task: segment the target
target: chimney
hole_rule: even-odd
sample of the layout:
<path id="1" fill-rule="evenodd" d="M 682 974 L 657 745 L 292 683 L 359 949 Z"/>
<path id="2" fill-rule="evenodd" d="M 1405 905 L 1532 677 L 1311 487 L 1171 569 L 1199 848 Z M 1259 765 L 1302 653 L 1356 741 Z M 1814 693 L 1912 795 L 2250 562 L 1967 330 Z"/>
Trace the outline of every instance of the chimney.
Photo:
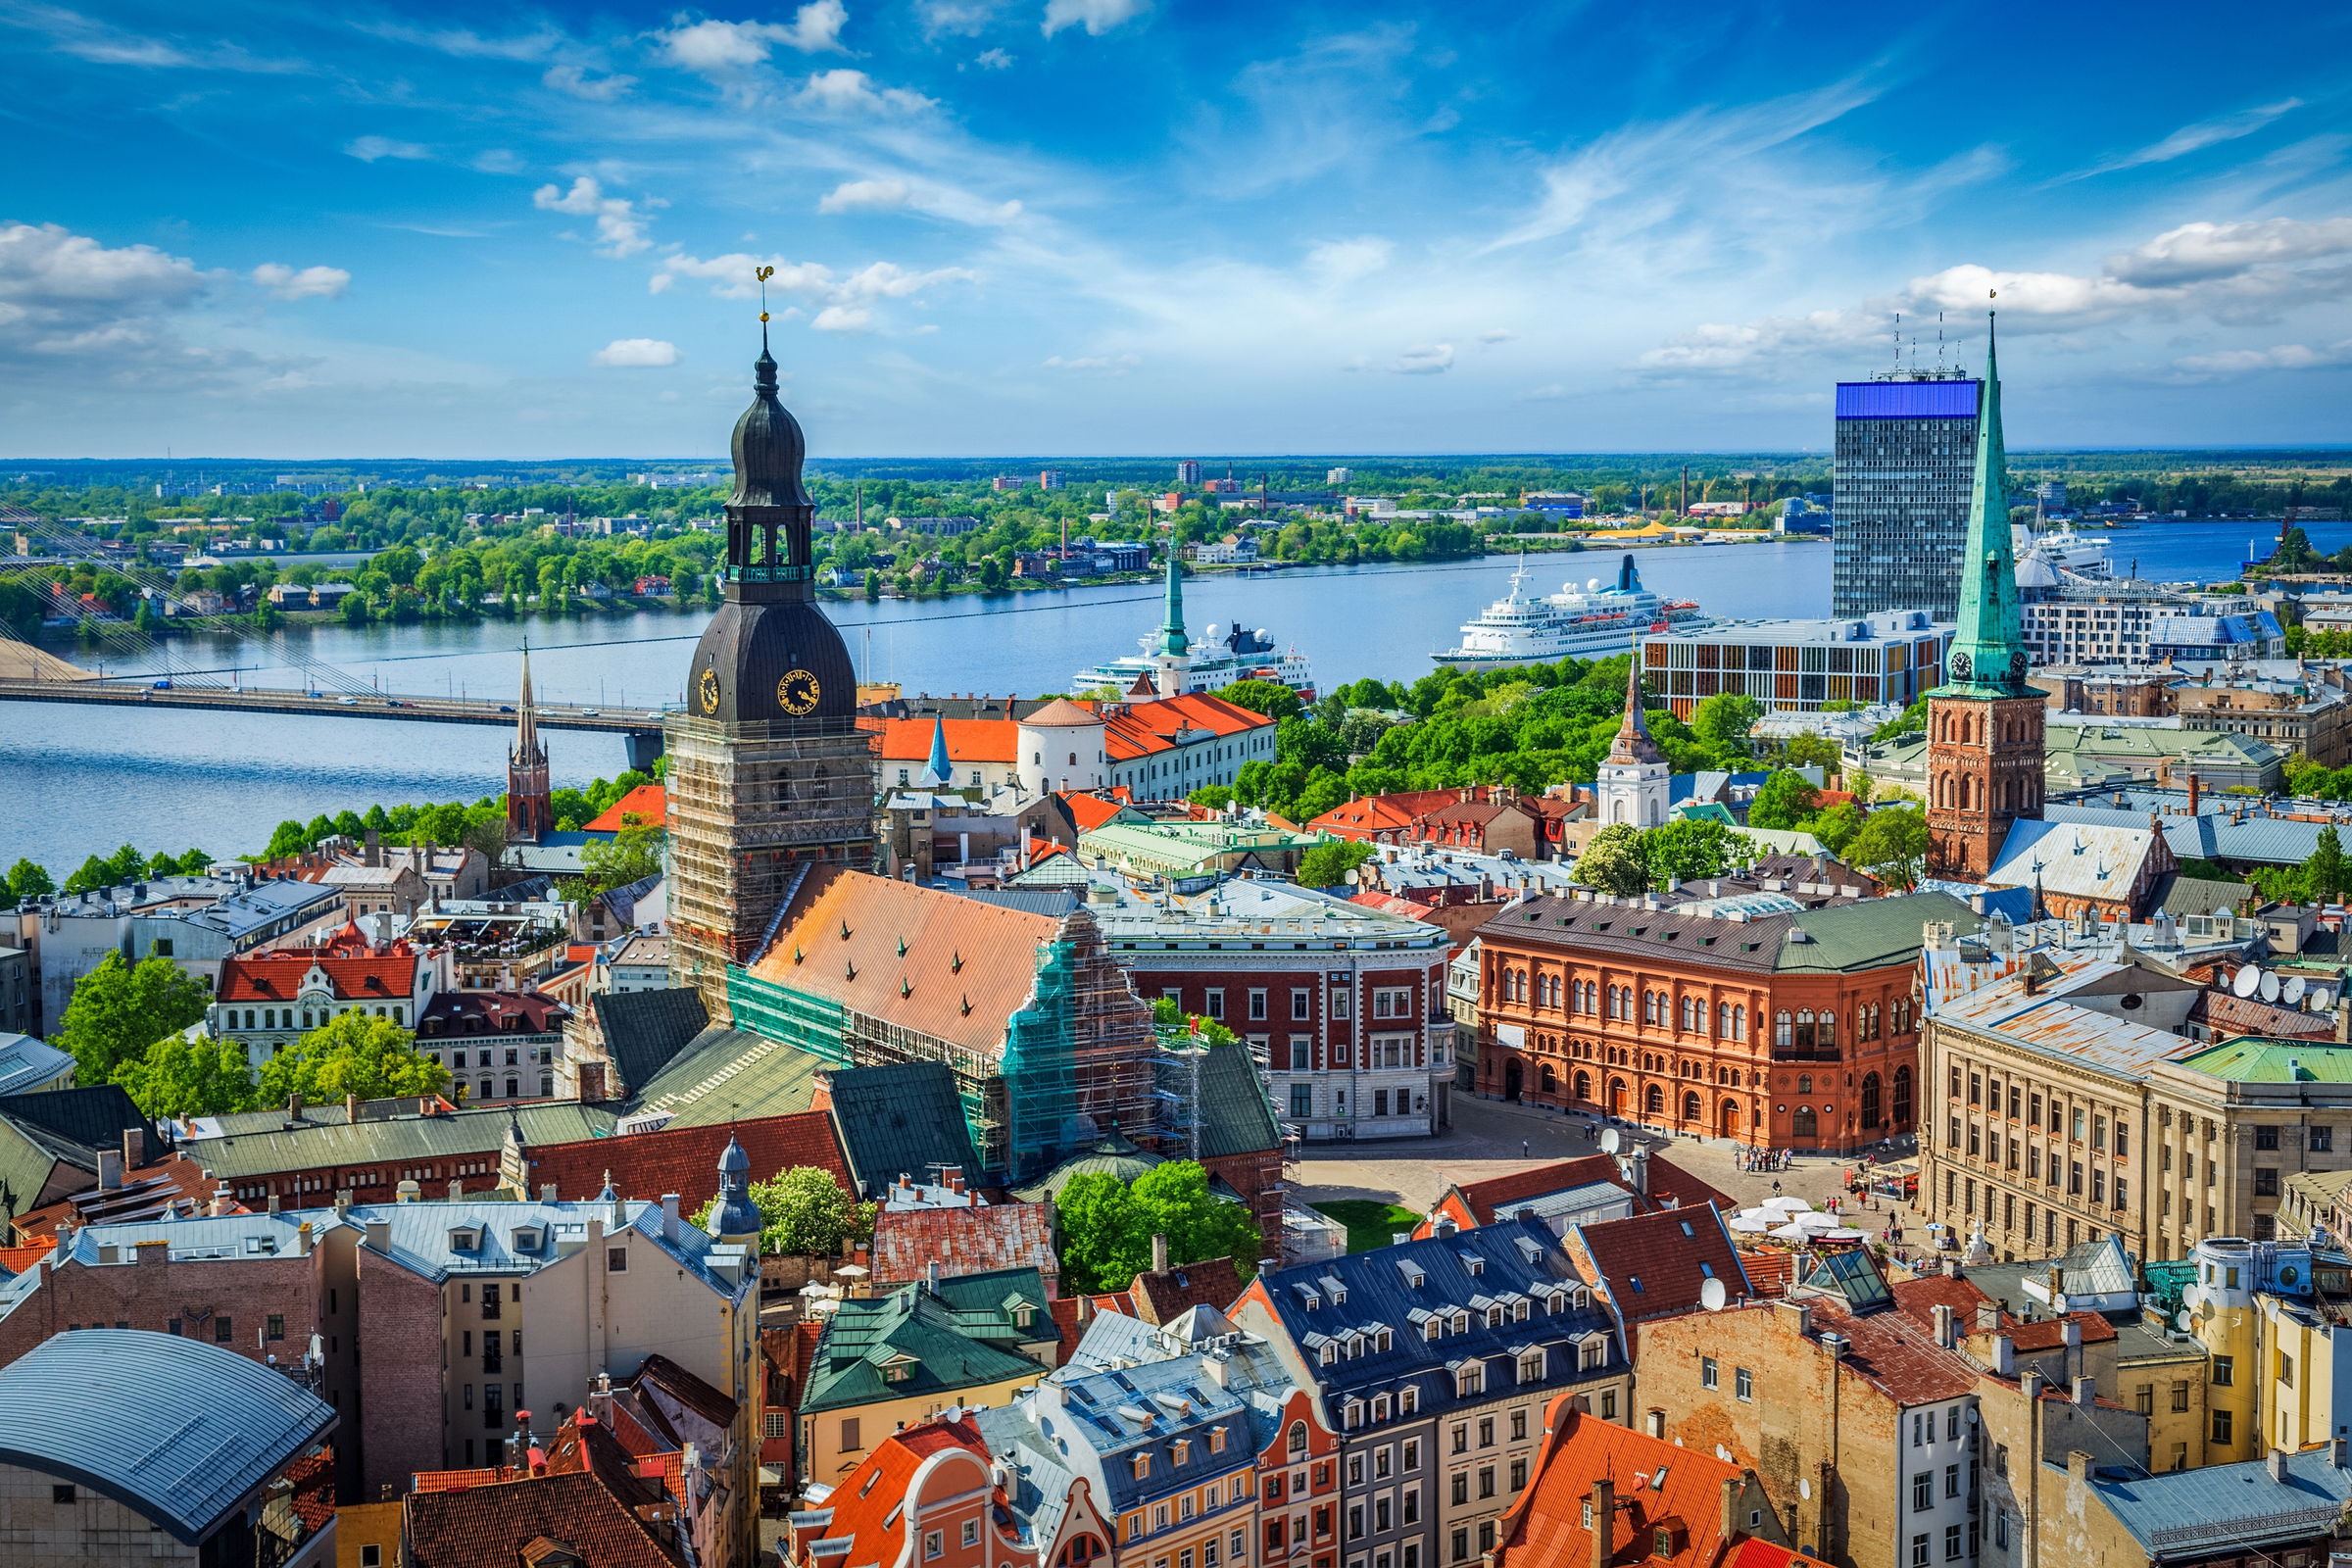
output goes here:
<path id="1" fill-rule="evenodd" d="M 665 1240 L 674 1242 L 678 1239 L 680 1221 L 679 1212 L 680 1195 L 674 1192 L 662 1195 L 662 1235 Z"/>
<path id="2" fill-rule="evenodd" d="M 99 1151 L 97 1187 L 100 1192 L 113 1191 L 122 1188 L 123 1171 L 122 1157 L 120 1152 L 111 1150 Z"/>
<path id="3" fill-rule="evenodd" d="M 391 1227 L 388 1220 L 372 1219 L 367 1222 L 365 1229 L 367 1247 L 376 1251 L 388 1253 L 391 1243 Z"/>
<path id="4" fill-rule="evenodd" d="M 2020 1375 L 2021 1394 L 2029 1400 L 2037 1400 L 2042 1393 L 2044 1379 L 2037 1369 L 2029 1366 Z"/>
<path id="5" fill-rule="evenodd" d="M 379 831 L 371 828 L 365 833 L 365 843 L 364 865 L 372 868 L 381 868 L 383 861 Z"/>
<path id="6" fill-rule="evenodd" d="M 1648 1155 L 1645 1148 L 1637 1145 L 1623 1159 L 1623 1171 L 1633 1192 L 1642 1197 L 1647 1197 L 1647 1169 Z"/>
<path id="7" fill-rule="evenodd" d="M 551 1182 L 541 1184 L 540 1191 L 540 1202 L 553 1204 L 558 1201 L 558 1184 Z"/>
<path id="8" fill-rule="evenodd" d="M 1993 1373 L 2005 1377 L 2013 1375 L 2015 1368 L 2015 1356 L 2014 1342 L 2010 1335 L 2004 1334 L 1994 1334 L 1992 1341 Z"/>
<path id="9" fill-rule="evenodd" d="M 1152 1272 L 1156 1275 L 1164 1275 L 1169 1270 L 1168 1248 L 1168 1240 L 1165 1234 L 1155 1234 L 1152 1238 Z"/>
<path id="10" fill-rule="evenodd" d="M 1954 1310 L 1950 1305 L 1938 1303 L 1933 1307 L 1933 1321 L 1935 1341 L 1938 1347 L 1949 1348 L 1953 1345 L 1954 1331 Z"/>
<path id="11" fill-rule="evenodd" d="M 934 1258 L 928 1261 L 926 1268 L 926 1288 L 929 1295 L 935 1298 L 939 1295 L 940 1267 L 938 1259 Z"/>
<path id="12" fill-rule="evenodd" d="M 288 1102 L 288 1120 L 303 1120 L 305 1105 L 305 1097 L 298 1091 L 290 1094 Z"/>
<path id="13" fill-rule="evenodd" d="M 2329 1462 L 2331 1467 L 2339 1469 L 2352 1468 L 2352 1443 L 2341 1437 L 2331 1440 L 2329 1447 Z"/>
<path id="14" fill-rule="evenodd" d="M 421 1192 L 420 1185 L 413 1179 L 400 1182 L 396 1188 L 396 1203 L 414 1203 L 421 1200 Z"/>
<path id="15" fill-rule="evenodd" d="M 145 1132 L 143 1128 L 131 1128 L 123 1130 L 122 1152 L 122 1170 L 126 1174 L 139 1168 L 144 1164 L 144 1148 Z"/>
<path id="16" fill-rule="evenodd" d="M 2288 1479 L 2288 1457 L 2286 1451 L 2280 1448 L 2273 1448 L 2267 1456 L 2268 1469 L 2273 1480 L 2284 1484 Z"/>
<path id="17" fill-rule="evenodd" d="M 2200 784 L 2197 776 L 2193 772 L 2187 775 L 2187 808 L 2189 815 L 2193 817 L 2198 814 L 2200 796 Z"/>
<path id="18" fill-rule="evenodd" d="M 1726 1544 L 1736 1541 L 1743 1531 L 1737 1507 L 1744 1490 L 1744 1477 L 1727 1477 L 1722 1481 L 1719 1491 L 1719 1539 Z"/>
<path id="19" fill-rule="evenodd" d="M 464 1195 L 464 1187 L 462 1179 L 452 1178 L 448 1185 L 448 1199 L 452 1201 L 460 1200 Z"/>
<path id="20" fill-rule="evenodd" d="M 307 1256 L 311 1254 L 314 1239 L 314 1231 L 312 1222 L 305 1220 L 300 1223 L 297 1230 L 294 1252 L 296 1256 Z"/>
<path id="21" fill-rule="evenodd" d="M 2073 1402 L 2079 1406 L 2088 1408 L 2095 1404 L 2095 1379 L 2087 1377 L 2078 1377 L 2073 1384 Z"/>
<path id="22" fill-rule="evenodd" d="M 278 1194 L 273 1193 L 269 1196 L 268 1206 L 268 1212 L 273 1216 L 281 1212 L 281 1200 Z"/>
<path id="23" fill-rule="evenodd" d="M 1592 1568 L 1609 1568 L 1614 1555 L 1614 1525 L 1615 1499 L 1612 1480 L 1604 1478 L 1594 1482 L 1592 1499 Z"/>
<path id="24" fill-rule="evenodd" d="M 1774 1304 L 1784 1320 L 1784 1324 L 1800 1338 L 1809 1338 L 1811 1333 L 1811 1318 L 1810 1307 L 1802 1302 L 1789 1300 L 1784 1298 Z"/>
<path id="25" fill-rule="evenodd" d="M 333 1205 L 338 1219 L 346 1217 L 352 1204 L 353 1194 L 351 1189 L 339 1189 L 334 1194 Z M 224 1195 L 228 1192 L 225 1186 L 220 1190 Z"/>
<path id="26" fill-rule="evenodd" d="M 1976 1314 L 1976 1333 L 1990 1333 L 1998 1330 L 2000 1326 L 2000 1309 L 1997 1304 L 1987 1302 L 1979 1304 Z"/>
<path id="27" fill-rule="evenodd" d="M 361 1118 L 360 1112 L 361 1101 L 356 1092 L 351 1092 L 346 1095 L 345 1104 L 347 1124 L 356 1126 Z"/>
<path id="28" fill-rule="evenodd" d="M 2068 1472 L 2072 1481 L 2087 1484 L 2093 1473 L 2095 1464 L 2093 1456 L 2078 1448 L 2068 1453 Z"/>

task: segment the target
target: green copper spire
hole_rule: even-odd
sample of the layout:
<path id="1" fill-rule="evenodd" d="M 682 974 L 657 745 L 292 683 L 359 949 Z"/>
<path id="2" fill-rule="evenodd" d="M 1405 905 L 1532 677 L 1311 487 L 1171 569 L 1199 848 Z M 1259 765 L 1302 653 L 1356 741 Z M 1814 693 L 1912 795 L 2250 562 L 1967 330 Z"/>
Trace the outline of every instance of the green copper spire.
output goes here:
<path id="1" fill-rule="evenodd" d="M 1988 338 L 1966 545 L 1962 560 L 1957 628 L 1947 664 L 1946 692 L 1979 696 L 2022 693 L 2027 666 L 2006 487 L 2006 468 L 1996 354 L 1988 315 Z"/>
<path id="2" fill-rule="evenodd" d="M 1168 548 L 1165 610 L 1159 637 L 1158 652 L 1181 657 L 1189 654 L 1189 640 L 1185 627 L 1181 584 L 1180 546 L 1171 526 Z"/>

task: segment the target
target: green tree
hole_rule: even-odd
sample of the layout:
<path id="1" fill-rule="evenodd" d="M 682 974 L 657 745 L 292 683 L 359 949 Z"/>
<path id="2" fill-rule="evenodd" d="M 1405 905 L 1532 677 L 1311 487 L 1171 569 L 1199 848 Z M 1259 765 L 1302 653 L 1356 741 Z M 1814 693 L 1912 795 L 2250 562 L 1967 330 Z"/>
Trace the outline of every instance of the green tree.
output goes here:
<path id="1" fill-rule="evenodd" d="M 1804 731 L 1788 739 L 1781 749 L 1781 761 L 1783 766 L 1795 767 L 1818 764 L 1828 773 L 1836 773 L 1842 766 L 1842 752 L 1838 743 L 1812 731 Z"/>
<path id="2" fill-rule="evenodd" d="M 1871 737 L 1874 743 L 1887 742 L 1909 733 L 1925 733 L 1928 700 L 1923 696 L 1908 706 L 1898 717 L 1878 727 Z"/>
<path id="3" fill-rule="evenodd" d="M 1295 690 L 1281 683 L 1256 680 L 1241 680 L 1221 689 L 1213 695 L 1221 700 L 1279 720 L 1304 712 L 1304 705 Z"/>
<path id="4" fill-rule="evenodd" d="M 1601 828 L 1589 843 L 1573 868 L 1577 881 L 1602 892 L 1623 896 L 1639 895 L 1649 887 L 1649 876 L 1640 830 L 1631 824 L 1617 823 Z"/>
<path id="5" fill-rule="evenodd" d="M 766 1254 L 837 1256 L 845 1240 L 870 1240 L 880 1204 L 856 1200 L 824 1168 L 791 1167 L 770 1180 L 752 1182 L 749 1193 L 762 1219 L 760 1250 Z M 707 1231 L 720 1201 L 715 1194 L 696 1216 L 695 1223 Z"/>
<path id="6" fill-rule="evenodd" d="M 2321 829 L 2313 857 L 2306 862 L 2312 898 L 2326 902 L 2340 902 L 2346 887 L 2346 871 L 2344 856 L 2336 828 L 2331 824 Z"/>
<path id="7" fill-rule="evenodd" d="M 451 1077 L 438 1061 L 416 1052 L 413 1033 L 388 1020 L 354 1010 L 337 1014 L 322 1027 L 307 1034 L 292 1048 L 269 1058 L 258 1083 L 260 1104 L 282 1104 L 294 1092 L 316 1102 L 340 1100 L 351 1094 L 369 1100 L 439 1093 Z"/>
<path id="8" fill-rule="evenodd" d="M 591 842 L 582 849 L 583 881 L 591 893 L 628 884 L 661 871 L 667 837 L 661 827 L 643 824 L 623 827 L 611 841 Z"/>
<path id="9" fill-rule="evenodd" d="M 1693 711 L 1690 726 L 1693 735 L 1715 755 L 1720 765 L 1728 767 L 1736 761 L 1744 761 L 1754 755 L 1750 733 L 1755 723 L 1765 715 L 1765 704 L 1745 694 L 1720 693 L 1702 700 Z"/>
<path id="10" fill-rule="evenodd" d="M 1850 802 L 1842 802 L 1816 811 L 1797 822 L 1797 829 L 1811 833 L 1831 855 L 1839 855 L 1864 825 L 1864 814 L 1862 808 Z"/>
<path id="11" fill-rule="evenodd" d="M 1717 820 L 1694 818 L 1668 822 L 1642 833 L 1640 848 L 1646 878 L 1670 887 L 1688 881 L 1719 877 L 1745 858 L 1749 844 L 1732 828 Z"/>
<path id="12" fill-rule="evenodd" d="M 7 890 L 18 902 L 55 893 L 57 887 L 46 868 L 28 858 L 20 858 L 10 870 L 7 879 Z"/>
<path id="13" fill-rule="evenodd" d="M 1914 887 L 1923 874 L 1930 844 L 1925 812 L 1910 805 L 1884 805 L 1871 812 L 1845 847 L 1844 859 L 1884 883 L 1907 889 Z"/>
<path id="14" fill-rule="evenodd" d="M 302 823 L 296 820 L 288 819 L 280 823 L 273 832 L 264 852 L 266 858 L 274 860 L 299 855 L 309 848 L 306 829 Z"/>
<path id="15" fill-rule="evenodd" d="M 1123 1290 L 1152 1265 L 1152 1237 L 1167 1236 L 1171 1265 L 1230 1255 L 1245 1280 L 1253 1274 L 1260 1235 L 1245 1209 L 1211 1195 L 1206 1170 L 1196 1161 L 1178 1160 L 1155 1166 L 1129 1185 L 1104 1172 L 1077 1176 L 1064 1187 L 1057 1205 L 1064 1288 L 1096 1292 Z"/>
<path id="16" fill-rule="evenodd" d="M 1373 848 L 1369 844 L 1334 839 L 1318 844 L 1301 856 L 1297 877 L 1301 886 L 1316 888 L 1344 885 L 1355 867 L 1373 857 Z"/>
<path id="17" fill-rule="evenodd" d="M 1803 818 L 1814 812 L 1820 793 L 1803 775 L 1791 769 L 1781 769 L 1773 773 L 1759 790 L 1750 808 L 1748 821 L 1751 826 L 1770 829 L 1792 829 Z"/>
<path id="18" fill-rule="evenodd" d="M 122 1062 L 110 1080 L 124 1087 L 140 1109 L 149 1116 L 177 1118 L 195 1115 L 214 1115 L 252 1109 L 258 1102 L 255 1083 L 243 1048 L 229 1042 L 173 1035 L 158 1041 L 140 1057 Z"/>
<path id="19" fill-rule="evenodd" d="M 151 956 L 131 965 L 115 951 L 74 984 L 72 999 L 50 1043 L 74 1054 L 78 1082 L 93 1085 L 109 1082 L 120 1065 L 143 1057 L 151 1045 L 203 1019 L 210 1002 L 201 981 L 179 970 L 170 959 Z"/>

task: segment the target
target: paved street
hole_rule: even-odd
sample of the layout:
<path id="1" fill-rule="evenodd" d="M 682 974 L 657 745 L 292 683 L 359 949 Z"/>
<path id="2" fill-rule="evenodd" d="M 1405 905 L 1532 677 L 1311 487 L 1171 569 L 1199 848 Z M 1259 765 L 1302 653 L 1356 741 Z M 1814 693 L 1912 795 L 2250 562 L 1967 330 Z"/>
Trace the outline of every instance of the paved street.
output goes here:
<path id="1" fill-rule="evenodd" d="M 1448 1185 L 1489 1178 L 1536 1165 L 1597 1152 L 1597 1118 L 1566 1116 L 1535 1106 L 1481 1100 L 1457 1091 L 1452 1098 L 1454 1128 L 1436 1139 L 1345 1145 L 1308 1145 L 1292 1175 L 1307 1203 L 1343 1199 L 1386 1199 L 1424 1213 Z M 1734 1169 L 1734 1146 L 1718 1139 L 1666 1138 L 1653 1133 L 1642 1135 L 1649 1149 L 1742 1202 L 1752 1204 L 1772 1196 L 1776 1178 L 1784 1191 L 1819 1203 L 1842 1191 L 1846 1160 L 1803 1155 L 1792 1168 L 1777 1173 L 1742 1173 Z M 1887 1151 L 1886 1158 L 1904 1157 L 1913 1152 L 1908 1138 Z"/>

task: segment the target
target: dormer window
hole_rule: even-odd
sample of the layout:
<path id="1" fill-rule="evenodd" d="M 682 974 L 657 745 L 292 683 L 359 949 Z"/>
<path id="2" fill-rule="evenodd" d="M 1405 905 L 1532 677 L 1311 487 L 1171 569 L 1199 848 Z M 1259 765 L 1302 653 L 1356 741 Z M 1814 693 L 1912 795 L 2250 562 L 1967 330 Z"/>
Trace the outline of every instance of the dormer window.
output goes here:
<path id="1" fill-rule="evenodd" d="M 1465 1310 L 1458 1310 L 1454 1313 L 1451 1325 L 1451 1332 L 1458 1335 L 1469 1333 L 1470 1323 L 1469 1313 Z"/>
<path id="2" fill-rule="evenodd" d="M 1433 1315 L 1423 1326 L 1425 1343 L 1438 1343 L 1444 1336 L 1444 1319 Z"/>
<path id="3" fill-rule="evenodd" d="M 1225 1447 L 1226 1436 L 1226 1429 L 1221 1426 L 1212 1429 L 1209 1436 L 1209 1446 L 1211 1453 L 1222 1453 Z"/>
<path id="4" fill-rule="evenodd" d="M 1497 1328 L 1503 1325 L 1504 1319 L 1504 1309 L 1499 1303 L 1489 1307 L 1486 1312 L 1485 1323 L 1488 1328 Z"/>
<path id="5" fill-rule="evenodd" d="M 1151 1457 L 1149 1453 L 1140 1453 L 1135 1456 L 1134 1465 L 1134 1478 L 1139 1481 L 1149 1479 L 1151 1472 Z"/>
<path id="6" fill-rule="evenodd" d="M 1530 1304 L 1526 1299 L 1522 1298 L 1513 1302 L 1512 1309 L 1512 1321 L 1517 1322 L 1524 1322 L 1528 1320 L 1530 1315 Z"/>
<path id="7" fill-rule="evenodd" d="M 1476 1254 L 1462 1253 L 1460 1255 L 1467 1271 L 1473 1277 L 1483 1276 L 1484 1258 Z"/>
<path id="8" fill-rule="evenodd" d="M 1350 1399 L 1345 1403 L 1343 1411 L 1343 1422 L 1346 1429 L 1352 1430 L 1363 1424 L 1364 1405 L 1358 1400 Z"/>
<path id="9" fill-rule="evenodd" d="M 528 1253 L 537 1251 L 541 1245 L 541 1233 L 537 1228 L 523 1227 L 513 1231 L 513 1247 L 517 1253 Z"/>
<path id="10" fill-rule="evenodd" d="M 1178 1439 L 1171 1445 L 1173 1464 L 1180 1466 L 1189 1462 L 1189 1440 Z"/>
<path id="11" fill-rule="evenodd" d="M 1339 1359 L 1339 1348 L 1336 1342 L 1327 1342 L 1320 1348 L 1319 1364 L 1326 1366 L 1336 1365 Z"/>
<path id="12" fill-rule="evenodd" d="M 1385 1327 L 1379 1330 L 1375 1338 L 1374 1348 L 1377 1351 L 1384 1352 L 1391 1350 L 1393 1347 L 1393 1332 Z"/>
<path id="13" fill-rule="evenodd" d="M 1027 1302 L 1022 1302 L 1013 1307 L 1011 1315 L 1014 1326 L 1026 1329 L 1032 1325 L 1035 1315 L 1035 1308 Z"/>
<path id="14" fill-rule="evenodd" d="M 453 1251 L 472 1251 L 478 1248 L 480 1235 L 478 1230 L 466 1227 L 452 1228 L 449 1234 L 449 1244 Z"/>
<path id="15" fill-rule="evenodd" d="M 1410 1415 L 1416 1413 L 1418 1405 L 1417 1385 L 1408 1384 L 1399 1390 L 1397 1396 L 1397 1407 L 1399 1415 Z"/>

